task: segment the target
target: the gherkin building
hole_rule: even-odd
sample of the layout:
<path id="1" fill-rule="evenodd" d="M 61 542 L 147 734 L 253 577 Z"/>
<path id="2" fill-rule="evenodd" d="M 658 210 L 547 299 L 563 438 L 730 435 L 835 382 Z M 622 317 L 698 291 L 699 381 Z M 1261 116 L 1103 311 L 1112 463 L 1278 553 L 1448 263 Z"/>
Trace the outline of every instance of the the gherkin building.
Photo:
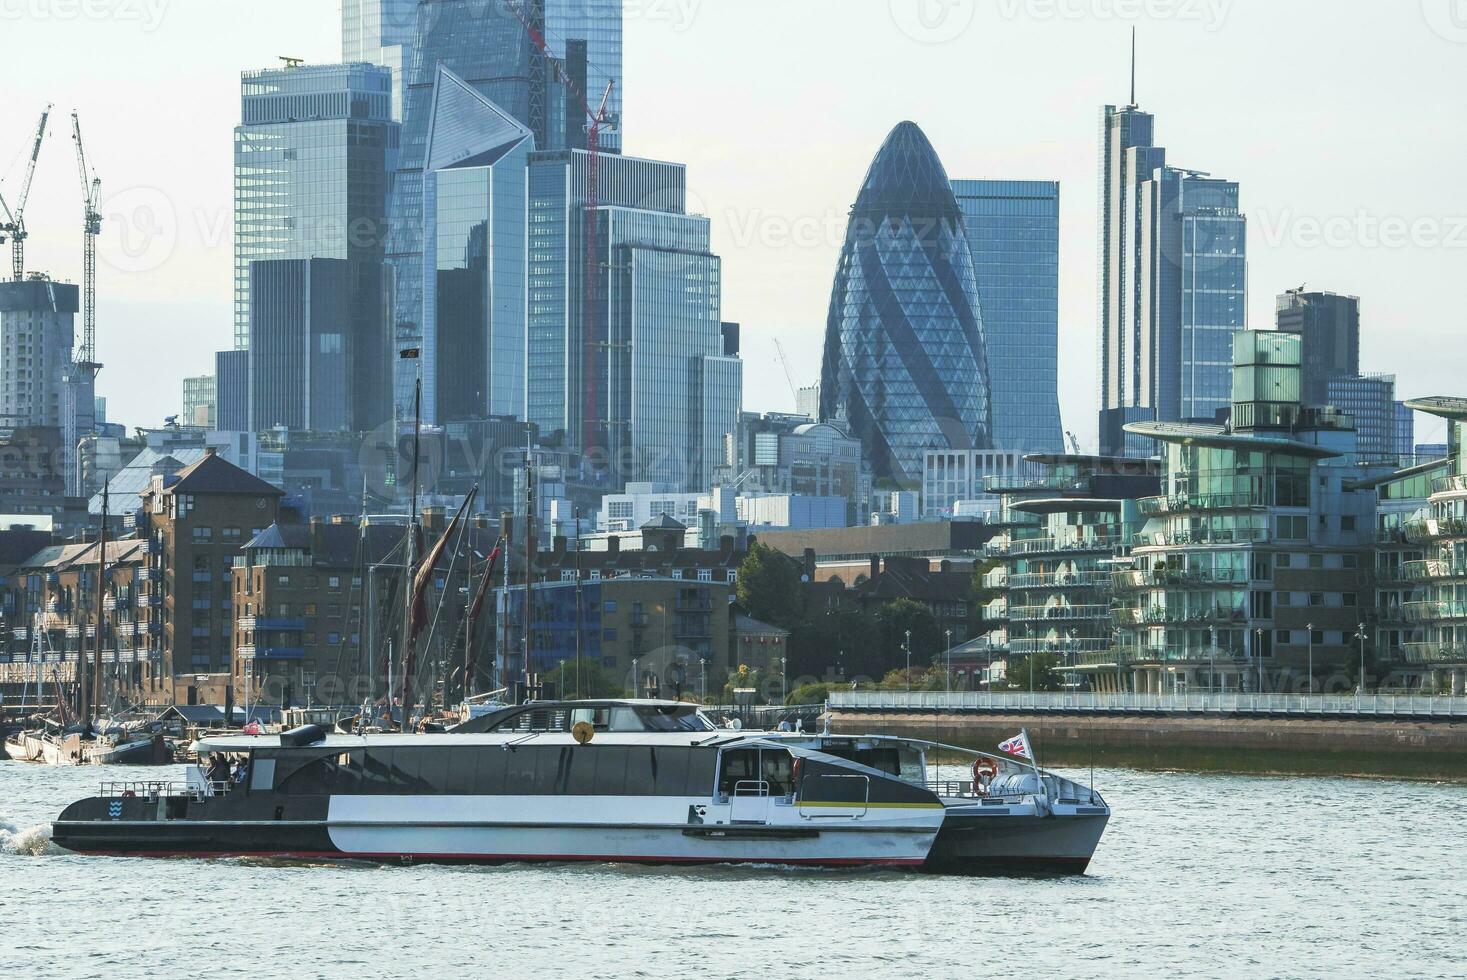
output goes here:
<path id="1" fill-rule="evenodd" d="M 924 133 L 912 122 L 903 122 L 892 131 L 871 165 L 852 212 L 834 284 L 822 370 L 821 413 L 826 420 L 843 420 L 863 443 L 876 477 L 907 486 L 920 485 L 925 450 L 990 449 L 991 419 L 985 341 L 971 256 L 960 209 L 943 166 Z"/>

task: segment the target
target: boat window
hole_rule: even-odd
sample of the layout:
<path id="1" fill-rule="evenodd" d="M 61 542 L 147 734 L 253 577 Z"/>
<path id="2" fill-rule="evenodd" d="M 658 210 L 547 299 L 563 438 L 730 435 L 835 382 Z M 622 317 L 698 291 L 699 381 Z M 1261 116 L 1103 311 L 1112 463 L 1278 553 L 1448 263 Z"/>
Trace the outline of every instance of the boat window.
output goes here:
<path id="1" fill-rule="evenodd" d="M 471 749 L 477 758 L 474 792 L 478 795 L 502 795 L 505 791 L 505 783 L 509 753 L 497 746 Z"/>
<path id="2" fill-rule="evenodd" d="M 631 752 L 629 748 L 618 746 L 592 748 L 592 752 L 596 757 L 596 769 L 594 791 L 595 795 L 622 795 L 625 791 L 626 773 Z"/>
<path id="3" fill-rule="evenodd" d="M 627 748 L 628 762 L 625 771 L 624 795 L 643 797 L 657 795 L 656 778 L 659 765 L 658 751 L 651 746 Z"/>
<path id="4" fill-rule="evenodd" d="M 597 732 L 611 731 L 612 718 L 611 709 L 603 707 L 601 708 L 580 708 L 572 709 L 570 716 L 571 727 L 581 722 L 591 723 Z"/>
<path id="5" fill-rule="evenodd" d="M 342 795 L 356 792 L 354 784 L 360 776 L 351 753 L 340 753 L 316 759 L 305 763 L 281 781 L 280 792 L 289 795 Z"/>
<path id="6" fill-rule="evenodd" d="M 660 748 L 653 749 L 653 794 L 661 796 L 678 796 L 685 795 L 689 775 L 692 749 L 684 748 Z"/>
<path id="7" fill-rule="evenodd" d="M 276 759 L 254 759 L 249 769 L 250 787 L 251 792 L 268 791 L 273 788 L 276 763 Z"/>
<path id="8" fill-rule="evenodd" d="M 821 750 L 828 754 L 899 777 L 902 773 L 902 760 L 900 751 L 894 747 L 886 747 L 870 749 L 860 749 L 850 746 L 829 746 Z"/>
<path id="9" fill-rule="evenodd" d="M 474 795 L 478 793 L 477 782 L 477 758 L 481 751 L 473 747 L 455 747 L 445 751 L 446 761 L 446 777 L 442 784 L 442 790 L 446 795 L 461 796 Z"/>
<path id="10" fill-rule="evenodd" d="M 531 791 L 536 795 L 556 795 L 563 775 L 564 757 L 572 751 L 568 748 L 536 747 L 531 750 L 537 755 L 535 779 Z"/>
<path id="11" fill-rule="evenodd" d="M 769 792 L 771 796 L 786 796 L 792 792 L 793 775 L 792 770 L 792 755 L 786 750 L 767 750 L 761 750 L 761 771 L 763 780 L 769 784 Z"/>
<path id="12" fill-rule="evenodd" d="M 505 782 L 503 791 L 505 795 L 528 795 L 533 793 L 538 752 L 532 747 L 510 750 L 507 755 Z"/>
<path id="13" fill-rule="evenodd" d="M 713 730 L 713 726 L 694 706 L 644 706 L 633 709 L 642 724 L 636 730 L 667 732 L 692 732 Z"/>
<path id="14" fill-rule="evenodd" d="M 755 781 L 759 779 L 759 753 L 757 749 L 738 749 L 723 752 L 719 782 L 719 791 L 721 795 L 732 796 L 739 782 Z"/>

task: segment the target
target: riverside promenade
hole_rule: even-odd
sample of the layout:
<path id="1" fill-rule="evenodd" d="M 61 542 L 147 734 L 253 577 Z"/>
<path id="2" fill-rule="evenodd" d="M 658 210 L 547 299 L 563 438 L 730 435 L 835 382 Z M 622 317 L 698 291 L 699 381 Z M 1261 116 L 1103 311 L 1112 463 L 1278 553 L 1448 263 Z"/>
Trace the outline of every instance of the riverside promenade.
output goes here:
<path id="1" fill-rule="evenodd" d="M 1046 762 L 1203 771 L 1362 775 L 1467 780 L 1467 698 L 1384 695 L 1347 696 L 1254 694 L 1122 695 L 1080 693 L 884 692 L 831 692 L 827 706 L 834 731 L 880 731 L 987 749 L 1025 727 Z"/>

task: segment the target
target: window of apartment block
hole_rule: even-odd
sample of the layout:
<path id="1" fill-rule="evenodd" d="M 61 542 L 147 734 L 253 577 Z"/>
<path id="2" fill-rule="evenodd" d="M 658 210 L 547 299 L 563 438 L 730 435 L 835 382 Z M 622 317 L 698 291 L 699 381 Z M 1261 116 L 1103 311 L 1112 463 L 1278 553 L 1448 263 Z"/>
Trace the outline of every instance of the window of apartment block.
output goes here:
<path id="1" fill-rule="evenodd" d="M 204 543 L 211 542 L 213 538 L 213 529 L 208 526 L 197 526 L 192 529 L 192 538 L 195 543 Z"/>
<path id="2" fill-rule="evenodd" d="M 1309 594 L 1309 605 L 1312 607 L 1322 607 L 1324 604 L 1324 597 L 1322 593 L 1316 593 L 1318 592 Z"/>
<path id="3" fill-rule="evenodd" d="M 317 616 L 317 606 L 313 603 L 307 603 L 305 606 L 305 615 L 309 617 Z"/>
<path id="4" fill-rule="evenodd" d="M 332 576 L 328 578 L 328 588 L 335 590 L 339 590 L 341 587 L 341 579 L 337 576 Z"/>
<path id="5" fill-rule="evenodd" d="M 1349 570 L 1355 570 L 1359 568 L 1359 556 L 1354 553 L 1342 555 L 1342 568 Z"/>
<path id="6" fill-rule="evenodd" d="M 1325 568 L 1325 556 L 1321 554 L 1310 554 L 1308 559 L 1309 561 L 1309 568 L 1313 570 L 1319 570 Z"/>
<path id="7" fill-rule="evenodd" d="M 712 582 L 712 569 L 700 569 L 698 572 L 698 581 L 703 582 Z"/>

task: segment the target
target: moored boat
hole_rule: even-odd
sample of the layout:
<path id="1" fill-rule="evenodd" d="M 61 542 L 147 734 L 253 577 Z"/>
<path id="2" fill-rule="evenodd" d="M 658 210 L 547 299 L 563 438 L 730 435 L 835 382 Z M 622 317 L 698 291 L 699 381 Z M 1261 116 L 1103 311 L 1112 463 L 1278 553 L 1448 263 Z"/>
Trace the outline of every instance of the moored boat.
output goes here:
<path id="1" fill-rule="evenodd" d="M 932 780 L 925 756 L 933 744 L 897 739 L 739 731 L 717 728 L 692 705 L 651 701 L 535 702 L 485 715 L 447 734 L 343 735 L 315 725 L 274 736 L 210 736 L 195 744 L 199 757 L 215 760 L 214 779 L 195 766 L 184 784 L 116 783 L 66 809 L 54 823 L 53 841 L 81 853 L 445 862 L 585 861 L 660 864 L 725 863 L 901 867 L 953 873 L 985 873 L 1018 869 L 1083 872 L 1110 812 L 1099 797 L 1056 776 L 987 756 L 993 779 L 965 789 Z M 219 779 L 219 757 L 235 760 L 239 781 Z"/>

